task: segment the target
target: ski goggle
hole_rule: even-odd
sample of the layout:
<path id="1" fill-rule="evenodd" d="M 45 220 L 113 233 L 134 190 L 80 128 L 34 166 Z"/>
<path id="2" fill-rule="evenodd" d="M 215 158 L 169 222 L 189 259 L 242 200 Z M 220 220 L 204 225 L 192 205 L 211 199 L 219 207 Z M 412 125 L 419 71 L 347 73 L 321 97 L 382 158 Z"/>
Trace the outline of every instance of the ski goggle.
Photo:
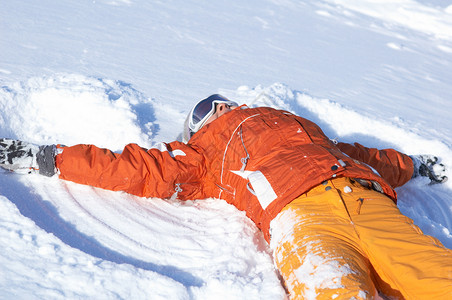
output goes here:
<path id="1" fill-rule="evenodd" d="M 201 100 L 191 111 L 189 117 L 189 128 L 191 132 L 191 135 L 198 131 L 205 123 L 216 111 L 216 106 L 221 103 L 231 106 L 239 106 L 236 102 L 228 100 L 228 99 L 218 94 L 214 94 L 205 99 Z"/>

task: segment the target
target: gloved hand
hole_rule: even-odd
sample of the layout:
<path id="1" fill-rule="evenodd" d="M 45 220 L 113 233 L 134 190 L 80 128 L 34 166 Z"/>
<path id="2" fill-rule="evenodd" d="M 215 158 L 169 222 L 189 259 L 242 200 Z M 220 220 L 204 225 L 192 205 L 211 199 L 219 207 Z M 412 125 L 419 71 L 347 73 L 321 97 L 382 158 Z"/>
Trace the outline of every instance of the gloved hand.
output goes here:
<path id="1" fill-rule="evenodd" d="M 54 145 L 50 145 L 40 146 L 17 140 L 2 138 L 0 140 L 0 167 L 9 170 L 22 173 L 30 173 L 37 170 L 41 175 L 52 176 L 56 173 L 55 162 L 55 157 L 57 153 L 56 146 Z"/>
<path id="2" fill-rule="evenodd" d="M 446 182 L 448 178 L 446 175 L 446 167 L 442 164 L 438 162 L 438 158 L 432 155 L 417 155 L 415 156 L 410 156 L 413 161 L 414 167 L 414 171 L 413 178 L 420 176 L 428 177 L 431 181 L 431 183 L 442 183 Z"/>

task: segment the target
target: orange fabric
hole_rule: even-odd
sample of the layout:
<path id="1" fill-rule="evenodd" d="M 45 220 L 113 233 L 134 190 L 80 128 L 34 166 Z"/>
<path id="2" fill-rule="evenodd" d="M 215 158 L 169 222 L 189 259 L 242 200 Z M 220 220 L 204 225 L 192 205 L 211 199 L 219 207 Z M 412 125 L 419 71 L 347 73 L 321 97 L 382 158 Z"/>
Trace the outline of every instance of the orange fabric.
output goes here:
<path id="1" fill-rule="evenodd" d="M 275 263 L 282 275 L 292 299 L 370 299 L 375 295 L 375 288 L 391 299 L 452 299 L 452 252 L 432 237 L 425 235 L 413 224 L 412 220 L 402 215 L 394 203 L 386 195 L 367 189 L 347 178 L 338 178 L 318 186 L 287 205 L 271 224 L 272 233 L 271 246 L 274 251 Z"/>
<path id="2" fill-rule="evenodd" d="M 392 149 L 385 149 L 381 150 L 373 148 L 367 148 L 358 143 L 354 143 L 354 145 L 343 143 L 338 143 L 337 145 L 340 150 L 350 156 L 360 161 L 365 162 L 375 168 L 384 179 L 393 187 L 398 187 L 403 185 L 411 179 L 414 171 L 413 163 L 411 158 Z"/>
<path id="3" fill-rule="evenodd" d="M 204 127 L 192 137 L 187 145 L 179 142 L 163 144 L 162 149 L 143 149 L 136 145 L 127 145 L 121 155 L 92 146 L 80 145 L 65 148 L 57 159 L 57 166 L 63 179 L 113 190 L 121 190 L 141 196 L 167 197 L 176 196 L 180 199 L 198 199 L 213 197 L 224 199 L 246 213 L 264 233 L 265 237 L 269 238 L 268 230 L 270 222 L 284 206 L 297 197 L 326 180 L 336 177 L 344 177 L 361 178 L 378 182 L 388 196 L 395 200 L 396 193 L 387 181 L 373 172 L 366 164 L 379 163 L 379 157 L 373 156 L 371 161 L 360 162 L 344 154 L 328 139 L 317 125 L 310 121 L 287 112 L 268 108 L 249 108 L 242 106 L 220 117 Z M 389 157 L 385 162 L 400 165 L 400 158 L 405 162 L 408 158 L 401 154 Z M 410 171 L 403 169 L 401 173 Z"/>
<path id="4" fill-rule="evenodd" d="M 183 182 L 186 195 L 195 199 L 202 196 L 202 189 L 190 189 L 185 187 L 200 186 L 199 178 L 203 177 L 204 165 L 201 157 L 191 148 L 182 143 L 175 142 L 171 145 L 164 144 L 158 149 L 144 149 L 135 144 L 130 144 L 126 146 L 121 154 L 114 153 L 106 149 L 102 149 L 92 145 L 79 145 L 62 148 L 63 152 L 56 157 L 56 166 L 60 172 L 60 178 L 83 184 L 94 186 L 116 191 L 123 191 L 139 196 L 169 198 L 175 193 L 175 181 Z M 171 146 L 177 146 L 181 152 L 173 153 Z"/>

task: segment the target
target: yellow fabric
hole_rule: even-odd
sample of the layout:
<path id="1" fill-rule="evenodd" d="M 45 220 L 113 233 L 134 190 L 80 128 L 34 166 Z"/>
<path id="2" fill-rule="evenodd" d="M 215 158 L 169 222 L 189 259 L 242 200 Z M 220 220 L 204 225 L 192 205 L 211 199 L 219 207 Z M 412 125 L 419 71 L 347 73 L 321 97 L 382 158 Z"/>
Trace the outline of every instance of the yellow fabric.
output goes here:
<path id="1" fill-rule="evenodd" d="M 440 242 L 432 237 L 422 234 L 421 230 L 407 217 L 402 215 L 392 200 L 380 193 L 367 189 L 347 178 L 338 178 L 320 185 L 288 204 L 271 223 L 271 246 L 274 252 L 275 263 L 284 280 L 291 299 L 371 299 L 376 296 L 376 289 L 393 299 L 452 299 L 452 251 L 442 246 Z"/>

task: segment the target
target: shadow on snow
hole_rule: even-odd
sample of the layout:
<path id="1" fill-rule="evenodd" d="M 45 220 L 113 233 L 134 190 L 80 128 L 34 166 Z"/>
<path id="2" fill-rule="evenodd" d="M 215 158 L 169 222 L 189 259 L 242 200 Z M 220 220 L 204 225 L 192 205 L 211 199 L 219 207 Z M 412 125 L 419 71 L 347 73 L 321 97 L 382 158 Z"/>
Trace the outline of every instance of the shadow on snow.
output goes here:
<path id="1" fill-rule="evenodd" d="M 121 254 L 102 245 L 95 239 L 80 232 L 71 224 L 62 219 L 59 215 L 56 208 L 48 201 L 43 200 L 42 198 L 16 179 L 16 174 L 0 173 L 0 192 L 12 202 L 16 205 L 22 215 L 29 218 L 35 222 L 35 224 L 47 232 L 52 234 L 66 244 L 92 256 L 104 260 L 120 264 L 128 264 L 141 269 L 152 271 L 170 278 L 182 284 L 187 287 L 198 287 L 202 286 L 204 282 L 199 278 L 174 266 L 166 266 L 144 261 Z"/>

